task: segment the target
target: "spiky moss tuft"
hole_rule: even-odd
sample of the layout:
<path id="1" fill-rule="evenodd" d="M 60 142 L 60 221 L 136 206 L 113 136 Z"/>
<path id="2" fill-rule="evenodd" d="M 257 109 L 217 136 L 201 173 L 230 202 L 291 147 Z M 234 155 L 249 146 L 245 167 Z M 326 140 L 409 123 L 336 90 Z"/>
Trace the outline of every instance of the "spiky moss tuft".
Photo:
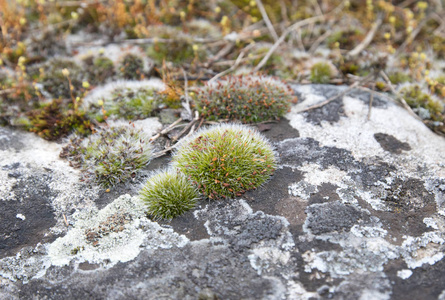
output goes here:
<path id="1" fill-rule="evenodd" d="M 143 59 L 133 54 L 128 54 L 126 55 L 125 55 L 119 67 L 120 75 L 122 77 L 125 79 L 142 79 L 144 76 L 144 68 L 143 70 L 144 63 Z"/>
<path id="2" fill-rule="evenodd" d="M 254 123 L 273 119 L 277 119 L 285 114 L 289 109 L 291 102 L 296 100 L 289 86 L 282 82 L 271 77 L 259 76 L 230 76 L 218 82 L 208 84 L 201 88 L 197 92 L 196 101 L 197 107 L 202 116 L 210 120 L 226 119 L 233 120 L 238 120 L 247 123 Z"/>
<path id="3" fill-rule="evenodd" d="M 184 173 L 198 186 L 198 190 L 208 198 L 212 199 L 241 196 L 245 191 L 257 188 L 267 181 L 277 167 L 276 157 L 271 145 L 264 136 L 254 129 L 244 125 L 232 124 L 221 124 L 198 132 L 181 142 L 172 159 L 173 165 Z"/>
<path id="4" fill-rule="evenodd" d="M 120 126 L 118 127 L 102 128 L 81 142 L 77 139 L 73 139 L 71 143 L 62 150 L 61 156 L 73 161 L 72 166 L 80 166 L 86 177 L 104 186 L 112 186 L 135 177 L 139 169 L 148 164 L 152 156 L 152 146 L 149 142 L 150 137 L 142 131 L 131 126 Z"/>
<path id="5" fill-rule="evenodd" d="M 149 215 L 156 219 L 171 219 L 182 214 L 187 211 L 194 208 L 199 198 L 199 195 L 197 190 L 191 183 L 187 177 L 183 174 L 174 169 L 169 169 L 165 170 L 159 171 L 150 177 L 140 191 L 140 196 L 147 206 L 147 211 Z"/>
<path id="6" fill-rule="evenodd" d="M 329 64 L 325 62 L 320 62 L 314 64 L 311 69 L 311 74 L 310 79 L 313 83 L 317 83 L 324 84 L 329 82 L 332 76 L 332 72 L 331 68 Z"/>

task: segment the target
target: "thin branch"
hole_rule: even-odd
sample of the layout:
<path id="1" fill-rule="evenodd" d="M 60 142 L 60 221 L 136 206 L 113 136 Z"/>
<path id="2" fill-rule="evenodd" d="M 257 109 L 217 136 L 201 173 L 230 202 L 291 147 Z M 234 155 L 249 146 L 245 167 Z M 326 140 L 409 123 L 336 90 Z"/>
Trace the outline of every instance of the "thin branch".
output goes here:
<path id="1" fill-rule="evenodd" d="M 402 105 L 410 114 L 416 118 L 416 119 L 421 120 L 421 119 L 418 115 L 414 113 L 410 106 L 408 105 L 406 101 L 395 89 L 386 73 L 383 71 L 380 72 L 381 75 L 388 85 L 391 91 L 399 100 Z"/>
<path id="2" fill-rule="evenodd" d="M 297 112 L 304 112 L 317 108 L 319 108 L 337 99 L 342 97 L 358 86 L 362 85 L 371 79 L 374 75 L 375 74 L 371 74 L 359 81 L 354 82 L 352 85 L 340 93 L 326 100 L 316 104 L 303 109 Z"/>
<path id="3" fill-rule="evenodd" d="M 380 26 L 382 24 L 382 20 L 380 17 L 372 26 L 370 30 L 363 41 L 347 54 L 351 56 L 356 56 L 368 46 L 372 41 L 375 35 L 377 30 Z"/>
<path id="4" fill-rule="evenodd" d="M 164 135 L 171 131 L 175 126 L 183 120 L 184 119 L 180 118 L 178 119 L 160 132 L 151 138 L 150 139 L 149 141 L 152 142 L 158 138 L 162 135 Z"/>
<path id="5" fill-rule="evenodd" d="M 375 93 L 371 92 L 370 95 L 369 105 L 368 109 L 367 120 L 369 121 L 371 116 L 372 104 L 373 104 L 374 94 Z M 374 90 L 375 86 L 375 83 L 372 83 L 371 87 L 371 91 L 375 91 Z"/>
<path id="6" fill-rule="evenodd" d="M 182 105 L 186 111 L 187 115 L 191 120 L 192 116 L 192 112 L 190 106 L 190 99 L 188 91 L 188 84 L 187 75 L 184 69 L 182 67 L 182 70 L 184 78 L 184 93 L 185 103 L 182 103 Z"/>
<path id="7" fill-rule="evenodd" d="M 432 17 L 431 13 L 430 15 L 427 15 L 418 25 L 415 30 L 413 30 L 408 38 L 403 42 L 401 46 L 397 48 L 395 55 L 396 57 L 402 54 L 403 50 L 404 51 L 408 44 L 412 43 L 422 29 L 426 24 Z"/>
<path id="8" fill-rule="evenodd" d="M 269 31 L 274 40 L 276 41 L 278 40 L 278 36 L 268 16 L 264 6 L 261 0 L 256 0 L 256 3 L 264 20 Z"/>
<path id="9" fill-rule="evenodd" d="M 260 62 L 254 69 L 254 72 L 258 72 L 267 62 L 271 56 L 285 39 L 288 34 L 294 30 L 295 30 L 306 25 L 320 21 L 325 19 L 327 15 L 320 15 L 322 16 L 317 16 L 309 18 L 299 21 L 288 27 L 274 44 L 269 50 L 262 60 Z"/>
<path id="10" fill-rule="evenodd" d="M 334 31 L 330 30 L 327 30 L 326 32 L 319 37 L 317 38 L 308 51 L 310 53 L 314 53 L 323 41 L 329 37 L 332 33 Z"/>
<path id="11" fill-rule="evenodd" d="M 239 55 L 234 64 L 228 69 L 224 71 L 219 73 L 212 78 L 208 81 L 209 83 L 214 81 L 219 78 L 226 75 L 231 72 L 235 70 L 240 63 L 245 54 L 246 51 L 243 50 Z"/>

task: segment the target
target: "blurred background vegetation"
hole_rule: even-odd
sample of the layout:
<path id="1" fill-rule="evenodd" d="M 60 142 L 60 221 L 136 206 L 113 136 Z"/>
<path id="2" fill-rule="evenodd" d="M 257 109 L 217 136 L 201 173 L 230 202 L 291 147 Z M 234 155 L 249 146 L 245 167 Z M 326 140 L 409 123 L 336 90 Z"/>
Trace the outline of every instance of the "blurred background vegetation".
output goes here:
<path id="1" fill-rule="evenodd" d="M 159 108 L 178 109 L 185 92 L 184 80 L 192 88 L 222 75 L 253 73 L 276 76 L 288 83 L 299 84 L 317 83 L 350 85 L 359 81 L 361 87 L 380 92 L 388 92 L 397 100 L 405 103 L 426 125 L 439 134 L 445 134 L 444 118 L 445 88 L 445 2 L 441 0 L 419 1 L 349 0 L 188 0 L 84 0 L 80 1 L 22 0 L 0 0 L 0 125 L 18 126 L 37 133 L 46 139 L 57 139 L 74 131 L 87 135 L 97 123 L 107 120 L 91 118 L 82 101 L 96 87 L 118 80 L 142 80 L 154 77 L 162 79 L 167 88 L 154 96 L 151 90 L 149 97 L 155 97 Z"/>

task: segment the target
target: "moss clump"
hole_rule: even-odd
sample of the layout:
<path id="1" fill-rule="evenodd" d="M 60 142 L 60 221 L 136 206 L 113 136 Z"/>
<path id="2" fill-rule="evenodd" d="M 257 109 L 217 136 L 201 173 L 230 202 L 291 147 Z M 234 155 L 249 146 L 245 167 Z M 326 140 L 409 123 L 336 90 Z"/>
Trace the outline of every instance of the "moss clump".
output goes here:
<path id="1" fill-rule="evenodd" d="M 86 178 L 94 181 L 104 186 L 113 186 L 121 182 L 126 181 L 135 177 L 139 169 L 148 164 L 151 159 L 152 153 L 152 147 L 149 141 L 149 137 L 143 132 L 130 126 L 120 126 L 100 129 L 95 133 L 82 141 L 78 139 L 74 139 L 62 150 L 61 157 L 66 158 L 71 161 L 73 166 L 79 166 L 84 173 Z"/>
<path id="2" fill-rule="evenodd" d="M 148 48 L 148 56 L 154 60 L 159 64 L 161 64 L 165 61 L 171 62 L 175 64 L 191 63 L 195 60 L 202 61 L 206 58 L 206 53 L 204 45 L 194 44 L 191 38 L 184 32 L 173 27 L 167 26 L 160 26 L 156 28 L 152 28 L 152 34 L 156 36 L 156 38 L 169 40 L 169 42 L 158 41 L 155 44 Z"/>
<path id="3" fill-rule="evenodd" d="M 162 100 L 162 96 L 152 88 L 141 88 L 137 89 L 125 88 L 119 88 L 114 90 L 111 96 L 101 100 L 101 105 L 96 103 L 91 106 L 89 110 L 90 117 L 100 122 L 104 121 L 109 117 L 116 119 L 123 119 L 130 120 L 143 119 L 152 116 L 153 111 L 158 107 Z"/>
<path id="4" fill-rule="evenodd" d="M 88 80 L 92 85 L 102 84 L 113 77 L 115 74 L 114 64 L 112 60 L 106 57 L 95 57 L 97 58 L 91 57 L 86 58 L 84 61 L 88 75 Z"/>
<path id="5" fill-rule="evenodd" d="M 444 108 L 442 103 L 436 100 L 430 95 L 426 93 L 422 92 L 421 87 L 417 85 L 414 85 L 403 88 L 400 91 L 401 96 L 406 100 L 407 104 L 415 110 L 419 115 L 423 119 L 430 119 L 436 121 L 443 121 L 442 113 Z"/>
<path id="6" fill-rule="evenodd" d="M 332 76 L 332 72 L 331 68 L 329 64 L 324 62 L 321 62 L 314 64 L 311 69 L 311 75 L 310 79 L 313 83 L 317 83 L 324 84 L 329 82 Z"/>
<path id="7" fill-rule="evenodd" d="M 173 169 L 168 169 L 170 170 L 160 171 L 149 178 L 143 187 L 140 192 L 140 196 L 147 206 L 147 211 L 149 215 L 156 219 L 171 219 L 182 214 L 187 211 L 194 208 L 199 198 L 198 192 L 185 175 Z"/>
<path id="8" fill-rule="evenodd" d="M 65 59 L 58 58 L 50 61 L 43 66 L 43 73 L 40 80 L 37 80 L 43 85 L 44 89 L 54 96 L 56 98 L 61 98 L 66 99 L 71 97 L 71 92 L 73 93 L 74 97 L 79 96 L 82 90 L 82 82 L 87 80 L 87 76 L 82 70 L 80 66 L 73 61 Z M 62 70 L 66 68 L 69 72 L 69 76 L 73 88 L 70 92 L 70 85 L 67 77 L 63 75 Z"/>
<path id="9" fill-rule="evenodd" d="M 257 131 L 244 125 L 228 124 L 223 124 L 200 131 L 181 143 L 172 159 L 173 165 L 185 174 L 198 186 L 198 190 L 206 196 L 211 199 L 241 196 L 245 191 L 257 188 L 268 180 L 275 170 L 277 165 L 275 155 L 269 142 Z"/>
<path id="10" fill-rule="evenodd" d="M 127 54 L 123 59 L 121 63 L 119 68 L 120 74 L 121 77 L 127 79 L 142 79 L 144 76 L 144 64 L 143 59 L 133 54 Z"/>
<path id="11" fill-rule="evenodd" d="M 388 78 L 389 78 L 392 84 L 398 84 L 410 81 L 411 78 L 410 77 L 407 73 L 399 72 L 394 72 L 389 74 L 388 73 Z"/>
<path id="12" fill-rule="evenodd" d="M 33 110 L 28 113 L 29 121 L 29 130 L 36 133 L 43 138 L 49 140 L 56 140 L 67 135 L 75 130 L 79 134 L 85 135 L 91 132 L 91 125 L 82 111 L 76 111 L 71 109 L 59 99 L 55 99 L 51 103 L 42 105 L 41 108 Z"/>
<path id="13" fill-rule="evenodd" d="M 203 117 L 212 120 L 224 119 L 237 120 L 247 123 L 259 122 L 274 119 L 278 119 L 285 114 L 288 110 L 292 101 L 296 100 L 288 86 L 282 82 L 269 77 L 253 76 L 229 76 L 224 80 L 206 85 L 197 91 L 196 102 L 197 108 Z"/>

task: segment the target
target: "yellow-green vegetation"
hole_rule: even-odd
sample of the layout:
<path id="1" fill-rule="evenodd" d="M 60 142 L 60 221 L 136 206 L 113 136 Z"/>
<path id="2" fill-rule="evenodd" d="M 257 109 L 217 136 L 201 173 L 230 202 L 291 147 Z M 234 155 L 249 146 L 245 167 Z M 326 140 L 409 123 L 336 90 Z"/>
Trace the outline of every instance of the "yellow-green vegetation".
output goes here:
<path id="1" fill-rule="evenodd" d="M 155 88 L 149 87 L 146 88 L 143 87 L 139 88 L 118 88 L 113 91 L 110 96 L 105 98 L 97 103 L 93 103 L 88 110 L 88 115 L 92 118 L 100 122 L 104 122 L 107 118 L 132 120 L 143 119 L 152 116 L 154 112 L 162 102 L 163 98 Z"/>
<path id="2" fill-rule="evenodd" d="M 203 117 L 212 120 L 224 119 L 241 121 L 245 123 L 251 123 L 277 119 L 285 114 L 288 110 L 292 102 L 296 100 L 289 86 L 277 79 L 271 77 L 259 76 L 228 76 L 222 80 L 206 84 L 205 86 L 198 89 L 196 93 L 196 104 L 199 111 Z"/>
<path id="3" fill-rule="evenodd" d="M 222 124 L 199 131 L 181 143 L 172 159 L 173 166 L 177 168 L 182 172 L 197 186 L 199 191 L 207 197 L 213 199 L 241 196 L 244 192 L 257 188 L 268 180 L 277 167 L 276 157 L 271 145 L 261 134 L 252 128 L 243 125 L 229 124 Z"/>
<path id="4" fill-rule="evenodd" d="M 400 91 L 401 96 L 405 99 L 408 105 L 418 112 L 419 116 L 423 119 L 431 119 L 435 121 L 442 121 L 443 123 L 444 118 L 442 114 L 444 109 L 443 104 L 431 95 L 422 91 L 421 87 L 418 85 L 413 85 L 402 88 Z"/>
<path id="5" fill-rule="evenodd" d="M 199 196 L 197 189 L 191 183 L 187 177 L 183 174 L 174 169 L 169 169 L 156 172 L 147 180 L 140 192 L 141 199 L 145 202 L 149 216 L 155 219 L 171 219 L 182 214 L 196 206 Z"/>
<path id="6" fill-rule="evenodd" d="M 411 79 L 407 72 L 391 72 L 393 73 L 389 73 L 388 76 L 392 84 L 398 84 L 402 83 L 407 82 Z"/>
<path id="7" fill-rule="evenodd" d="M 149 142 L 149 138 L 142 130 L 134 128 L 131 126 L 125 126 L 100 128 L 93 134 L 83 140 L 80 138 L 75 138 L 62 150 L 61 157 L 66 158 L 71 161 L 71 165 L 80 167 L 86 178 L 106 187 L 115 185 L 135 178 L 139 170 L 148 164 L 152 156 L 152 146 Z"/>
<path id="8" fill-rule="evenodd" d="M 325 62 L 321 62 L 314 64 L 311 69 L 311 75 L 310 79 L 313 83 L 317 83 L 324 84 L 329 82 L 332 76 L 332 72 L 331 68 L 329 64 Z"/>

